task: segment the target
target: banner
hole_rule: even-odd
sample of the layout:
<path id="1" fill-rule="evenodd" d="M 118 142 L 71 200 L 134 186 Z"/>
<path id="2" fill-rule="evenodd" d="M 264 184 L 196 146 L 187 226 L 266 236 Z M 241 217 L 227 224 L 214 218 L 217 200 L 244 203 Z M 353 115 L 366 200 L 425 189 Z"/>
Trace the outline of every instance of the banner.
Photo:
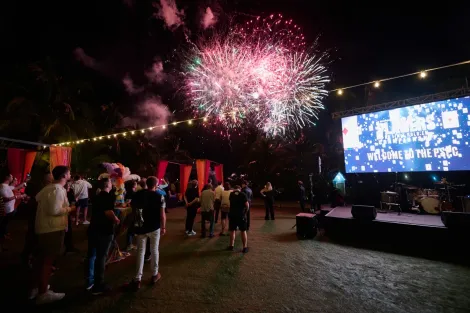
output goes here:
<path id="1" fill-rule="evenodd" d="M 180 164 L 180 189 L 181 197 L 180 201 L 184 197 L 188 184 L 192 168 L 192 165 L 188 165 Z"/>
<path id="2" fill-rule="evenodd" d="M 219 165 L 214 166 L 215 173 L 217 181 L 223 183 L 223 164 L 219 164 Z"/>
<path id="3" fill-rule="evenodd" d="M 15 177 L 18 181 L 18 183 L 22 183 L 26 178 L 27 174 L 30 173 L 36 156 L 36 151 L 29 151 L 21 149 L 9 148 L 7 151 L 8 168 L 13 177 Z"/>
<path id="4" fill-rule="evenodd" d="M 163 179 L 166 172 L 167 167 L 168 165 L 168 161 L 161 160 L 163 161 L 159 161 L 157 171 L 157 177 L 159 180 Z"/>
<path id="5" fill-rule="evenodd" d="M 51 146 L 50 149 L 50 169 L 51 173 L 54 168 L 55 167 L 61 165 L 65 166 L 70 167 L 71 163 L 71 159 L 72 149 L 71 147 L 67 147 Z"/>
<path id="6" fill-rule="evenodd" d="M 198 159 L 200 160 L 196 160 L 197 177 L 198 183 L 199 195 L 201 192 L 203 187 L 206 182 L 205 176 L 206 174 L 206 164 L 207 164 L 206 160 L 204 160 Z"/>

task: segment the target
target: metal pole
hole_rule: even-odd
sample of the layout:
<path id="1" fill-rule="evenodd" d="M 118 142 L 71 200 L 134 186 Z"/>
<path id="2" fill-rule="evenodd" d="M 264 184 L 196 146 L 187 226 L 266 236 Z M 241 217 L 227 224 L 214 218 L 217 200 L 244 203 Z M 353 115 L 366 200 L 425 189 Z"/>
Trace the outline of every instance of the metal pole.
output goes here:
<path id="1" fill-rule="evenodd" d="M 4 137 L 0 137 L 0 140 L 3 140 L 13 142 L 26 144 L 30 145 L 46 147 L 50 147 L 51 146 L 50 144 L 46 144 L 42 143 L 34 142 L 27 141 L 14 139 Z"/>

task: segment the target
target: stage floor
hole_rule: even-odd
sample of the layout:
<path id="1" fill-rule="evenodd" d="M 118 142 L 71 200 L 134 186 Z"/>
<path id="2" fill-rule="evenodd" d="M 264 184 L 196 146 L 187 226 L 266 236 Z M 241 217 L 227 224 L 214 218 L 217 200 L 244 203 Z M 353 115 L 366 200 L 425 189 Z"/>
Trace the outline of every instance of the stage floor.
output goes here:
<path id="1" fill-rule="evenodd" d="M 375 221 L 380 222 L 390 223 L 405 224 L 421 226 L 445 228 L 440 216 L 436 215 L 430 215 L 407 213 L 403 213 L 399 216 L 397 212 L 393 212 L 387 213 L 377 213 L 377 217 Z M 333 209 L 329 208 L 330 212 L 325 216 L 330 218 L 351 219 L 353 218 L 351 212 L 351 206 L 346 206 L 344 207 L 337 207 Z"/>

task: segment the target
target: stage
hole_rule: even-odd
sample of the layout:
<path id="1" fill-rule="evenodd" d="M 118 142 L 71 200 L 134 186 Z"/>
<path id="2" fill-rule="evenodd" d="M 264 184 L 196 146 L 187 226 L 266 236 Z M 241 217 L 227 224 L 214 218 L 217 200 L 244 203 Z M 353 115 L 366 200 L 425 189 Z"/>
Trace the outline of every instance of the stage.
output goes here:
<path id="1" fill-rule="evenodd" d="M 402 213 L 398 216 L 398 212 L 391 211 L 388 213 L 377 213 L 377 216 L 374 222 L 383 223 L 391 223 L 412 225 L 422 227 L 440 227 L 445 228 L 440 216 L 438 215 L 415 214 L 413 213 Z M 353 219 L 351 212 L 351 206 L 344 207 L 337 207 L 330 210 L 331 211 L 325 216 L 332 219 L 336 218 L 343 219 Z"/>
<path id="2" fill-rule="evenodd" d="M 351 206 L 331 208 L 327 206 L 323 206 L 321 222 L 328 237 L 336 241 L 351 245 L 403 254 L 450 260 L 460 259 L 465 255 L 464 251 L 468 245 L 468 234 L 449 229 L 443 225 L 440 215 L 417 214 L 405 212 L 400 215 L 394 211 L 387 213 L 377 213 L 377 218 L 372 221 L 364 221 L 353 218 L 351 212 Z M 465 262 L 470 261 L 465 256 Z"/>

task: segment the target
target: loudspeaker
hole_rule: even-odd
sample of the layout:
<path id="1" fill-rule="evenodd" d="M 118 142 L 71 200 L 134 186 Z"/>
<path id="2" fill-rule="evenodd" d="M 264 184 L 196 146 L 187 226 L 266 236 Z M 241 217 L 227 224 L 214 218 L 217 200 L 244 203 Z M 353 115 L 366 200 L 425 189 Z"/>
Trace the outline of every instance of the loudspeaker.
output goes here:
<path id="1" fill-rule="evenodd" d="M 376 219 L 377 213 L 376 209 L 374 206 L 360 205 L 353 205 L 351 211 L 352 216 L 356 219 L 358 219 L 366 221 L 371 221 Z"/>
<path id="2" fill-rule="evenodd" d="M 470 213 L 460 212 L 455 212 L 445 211 L 441 213 L 441 219 L 444 225 L 448 228 L 453 230 L 464 231 L 469 231 L 470 233 Z"/>
<path id="3" fill-rule="evenodd" d="M 317 232 L 318 222 L 316 216 L 316 214 L 304 213 L 299 213 L 296 217 L 296 221 L 297 237 L 300 239 L 309 238 L 307 239 L 312 239 L 316 236 Z"/>

